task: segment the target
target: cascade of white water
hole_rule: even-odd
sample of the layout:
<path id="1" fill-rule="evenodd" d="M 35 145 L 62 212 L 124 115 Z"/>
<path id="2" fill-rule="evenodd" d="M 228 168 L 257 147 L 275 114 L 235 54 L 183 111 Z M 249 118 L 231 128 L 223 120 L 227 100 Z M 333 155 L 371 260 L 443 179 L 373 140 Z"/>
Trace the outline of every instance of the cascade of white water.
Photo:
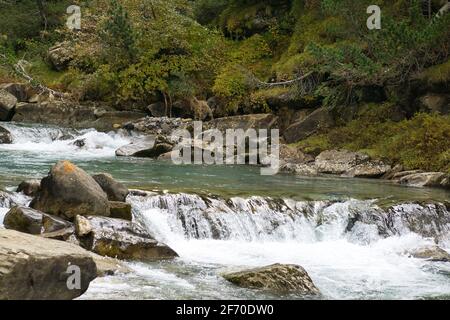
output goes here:
<path id="1" fill-rule="evenodd" d="M 292 241 L 304 243 L 312 243 L 322 241 L 336 241 L 342 239 L 361 244 L 369 244 L 382 238 L 395 235 L 402 235 L 414 232 L 426 237 L 445 237 L 450 232 L 450 214 L 443 205 L 435 204 L 426 205 L 412 204 L 403 204 L 383 210 L 372 201 L 349 200 L 345 201 L 296 201 L 288 199 L 277 199 L 258 197 L 224 199 L 179 193 L 175 194 L 154 195 L 146 197 L 130 197 L 137 218 L 158 238 L 167 242 L 171 242 L 182 239 L 204 239 L 250 241 Z"/>
<path id="2" fill-rule="evenodd" d="M 126 134 L 122 132 L 114 133 L 116 132 L 105 133 L 99 132 L 93 129 L 79 130 L 39 125 L 34 127 L 9 123 L 2 126 L 12 133 L 13 143 L 0 145 L 0 151 L 16 151 L 33 152 L 42 154 L 63 155 L 67 157 L 74 155 L 81 157 L 85 156 L 92 157 L 114 156 L 116 149 L 130 142 L 130 137 Z"/>

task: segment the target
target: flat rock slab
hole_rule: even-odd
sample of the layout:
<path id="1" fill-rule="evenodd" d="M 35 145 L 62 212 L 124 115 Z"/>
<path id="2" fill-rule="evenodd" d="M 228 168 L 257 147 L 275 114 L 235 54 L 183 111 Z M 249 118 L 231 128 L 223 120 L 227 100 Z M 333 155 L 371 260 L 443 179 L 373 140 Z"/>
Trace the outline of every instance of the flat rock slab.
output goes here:
<path id="1" fill-rule="evenodd" d="M 134 260 L 143 261 L 165 259 L 169 259 L 179 256 L 170 247 L 155 240 L 140 225 L 126 220 L 102 217 L 97 217 L 91 216 L 89 217 L 77 217 L 75 224 L 76 231 L 82 246 L 86 249 L 100 255 L 125 260 Z"/>
<path id="2" fill-rule="evenodd" d="M 25 299 L 51 299 L 60 300 L 73 299 L 80 296 L 88 289 L 90 282 L 96 278 L 97 274 L 96 265 L 90 253 L 79 247 L 65 242 L 47 239 L 10 230 L 0 230 L 0 300 Z M 68 280 L 74 273 L 68 272 L 69 266 L 78 266 L 80 271 L 80 289 L 68 289 Z"/>

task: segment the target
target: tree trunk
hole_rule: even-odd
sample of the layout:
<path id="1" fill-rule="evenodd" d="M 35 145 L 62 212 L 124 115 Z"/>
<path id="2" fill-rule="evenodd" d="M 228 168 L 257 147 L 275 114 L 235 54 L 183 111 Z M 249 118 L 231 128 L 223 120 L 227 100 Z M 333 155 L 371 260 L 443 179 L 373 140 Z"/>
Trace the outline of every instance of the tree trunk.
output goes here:
<path id="1" fill-rule="evenodd" d="M 45 11 L 44 0 L 36 0 L 36 1 L 40 16 L 41 16 L 42 24 L 44 28 L 44 30 L 47 30 L 48 20 L 47 22 L 47 17 Z"/>

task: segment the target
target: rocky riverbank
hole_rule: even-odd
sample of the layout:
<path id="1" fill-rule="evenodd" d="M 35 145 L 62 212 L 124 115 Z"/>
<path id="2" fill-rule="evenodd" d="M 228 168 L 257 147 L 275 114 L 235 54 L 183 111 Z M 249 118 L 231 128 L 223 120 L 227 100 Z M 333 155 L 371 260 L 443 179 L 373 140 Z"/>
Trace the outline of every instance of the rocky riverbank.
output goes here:
<path id="1" fill-rule="evenodd" d="M 178 256 L 171 248 L 157 241 L 138 223 L 134 221 L 131 212 L 131 206 L 124 202 L 129 192 L 127 188 L 106 174 L 91 176 L 68 161 L 61 161 L 56 164 L 38 186 L 34 181 L 21 183 L 21 191 L 34 197 L 29 207 L 15 206 L 13 201 L 9 202 L 10 209 L 4 217 L 4 228 L 15 231 L 0 230 L 0 252 L 3 264 L 0 268 L 0 299 L 61 299 L 74 298 L 84 293 L 96 275 L 109 275 L 115 272 L 127 272 L 127 267 L 115 259 L 138 261 L 146 261 L 158 259 L 170 259 Z M 83 276 L 81 289 L 74 291 L 66 288 L 66 281 L 70 274 L 63 276 L 70 265 L 78 266 Z M 25 281 L 29 278 L 33 279 L 32 285 Z M 19 278 L 10 275 L 21 273 Z M 61 276 L 54 277 L 55 273 Z"/>

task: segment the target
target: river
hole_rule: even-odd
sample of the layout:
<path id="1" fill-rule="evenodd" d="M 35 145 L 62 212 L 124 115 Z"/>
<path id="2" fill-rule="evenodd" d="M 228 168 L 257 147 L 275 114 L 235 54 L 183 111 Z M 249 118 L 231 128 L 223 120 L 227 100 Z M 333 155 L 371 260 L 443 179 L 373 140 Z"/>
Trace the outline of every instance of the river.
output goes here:
<path id="1" fill-rule="evenodd" d="M 427 299 L 450 298 L 450 267 L 448 263 L 434 263 L 407 257 L 406 252 L 419 246 L 432 244 L 433 240 L 411 232 L 401 219 L 390 224 L 356 222 L 350 231 L 347 227 L 355 216 L 372 217 L 371 213 L 382 214 L 388 206 L 405 203 L 395 208 L 400 212 L 414 212 L 417 208 L 409 202 L 431 200 L 439 202 L 450 199 L 450 193 L 444 190 L 408 188 L 377 180 L 351 179 L 328 177 L 305 178 L 289 175 L 261 176 L 259 168 L 246 166 L 176 166 L 169 162 L 131 158 L 116 158 L 114 153 L 116 149 L 128 143 L 131 138 L 126 132 L 104 134 L 91 130 L 74 130 L 48 126 L 1 123 L 13 134 L 13 145 L 0 145 L 0 187 L 13 192 L 20 181 L 31 178 L 42 178 L 56 161 L 64 159 L 70 160 L 90 173 L 108 172 L 131 188 L 153 191 L 147 197 L 131 196 L 126 200 L 132 204 L 134 218 L 145 226 L 152 235 L 171 246 L 181 257 L 171 261 L 148 263 L 129 263 L 133 273 L 96 279 L 81 299 L 236 299 L 299 298 L 237 288 L 224 280 L 219 274 L 227 271 L 276 263 L 295 263 L 303 266 L 321 291 L 324 299 Z M 449 235 L 446 231 L 441 237 L 439 245 L 448 251 L 450 247 Z M 8 209 L 9 203 L 0 203 L 0 222 Z M 15 193 L 15 202 L 26 204 L 30 199 Z M 72 143 L 83 138 L 86 146 L 79 148 Z M 385 227 L 387 232 L 381 237 L 379 230 Z"/>

